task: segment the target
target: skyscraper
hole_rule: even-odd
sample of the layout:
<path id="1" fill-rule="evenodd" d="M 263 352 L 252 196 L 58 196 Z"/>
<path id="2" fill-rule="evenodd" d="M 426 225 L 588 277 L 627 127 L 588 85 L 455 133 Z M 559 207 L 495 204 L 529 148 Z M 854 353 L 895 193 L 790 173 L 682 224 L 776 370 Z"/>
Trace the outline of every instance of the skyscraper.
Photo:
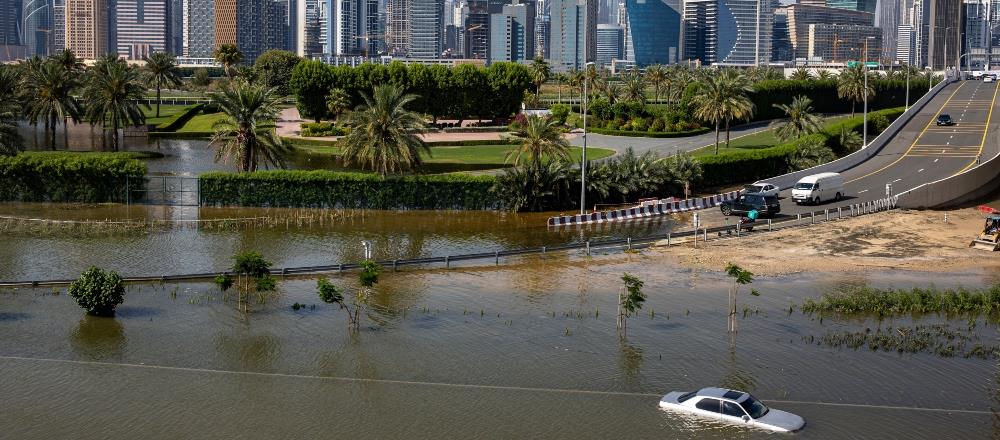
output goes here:
<path id="1" fill-rule="evenodd" d="M 443 51 L 443 38 L 444 0 L 389 0 L 386 5 L 386 44 L 391 55 L 413 58 L 439 58 Z"/>
<path id="2" fill-rule="evenodd" d="M 18 14 L 18 29 L 20 44 L 26 47 L 28 56 L 35 55 L 46 56 L 50 54 L 53 21 L 51 0 L 21 0 L 20 14 Z"/>
<path id="3" fill-rule="evenodd" d="M 333 44 L 334 50 L 333 54 L 342 56 L 351 55 L 372 54 L 377 52 L 378 43 L 381 38 L 377 33 L 378 25 L 378 0 L 335 0 L 333 14 L 334 19 L 332 28 L 334 37 Z"/>
<path id="4" fill-rule="evenodd" d="M 0 45 L 9 46 L 20 45 L 20 39 L 18 33 L 21 7 L 20 0 L 0 0 L 0 11 L 7 11 L 4 13 L 0 14 Z"/>
<path id="5" fill-rule="evenodd" d="M 167 50 L 168 42 L 170 37 L 167 19 L 169 10 L 169 0 L 117 0 L 117 15 L 116 28 L 117 41 L 116 50 L 119 55 L 135 60 L 139 60 L 153 52 L 163 52 Z"/>
<path id="6" fill-rule="evenodd" d="M 669 64 L 676 63 L 681 55 L 680 29 L 681 25 L 681 0 L 626 0 L 625 4 L 627 12 L 628 28 L 631 37 L 629 43 L 636 65 L 642 67 L 654 64 Z M 767 17 L 761 17 L 765 20 L 770 21 Z M 766 3 L 771 0 L 761 0 Z"/>
<path id="7" fill-rule="evenodd" d="M 784 8 L 788 19 L 788 28 L 794 59 L 808 59 L 809 25 L 814 24 L 834 24 L 873 27 L 875 14 L 821 6 L 815 6 L 803 4 L 795 4 Z M 834 40 L 838 39 L 834 34 Z"/>
<path id="8" fill-rule="evenodd" d="M 66 40 L 65 39 L 65 0 L 55 0 L 53 4 L 53 24 L 52 37 L 53 46 L 51 49 L 52 53 L 56 53 L 65 49 Z"/>
<path id="9" fill-rule="evenodd" d="M 215 0 L 215 48 L 227 44 L 233 44 L 242 52 L 244 64 L 252 64 L 265 50 L 283 48 L 284 35 L 287 31 L 281 22 L 280 7 L 272 0 Z"/>
<path id="10" fill-rule="evenodd" d="M 215 48 L 215 0 L 185 0 L 186 9 L 185 14 L 185 27 L 184 36 L 185 56 L 197 58 L 209 58 L 213 56 Z"/>
<path id="11" fill-rule="evenodd" d="M 827 6 L 837 8 L 870 13 L 875 13 L 877 0 L 827 0 Z"/>
<path id="12" fill-rule="evenodd" d="M 316 56 L 323 53 L 322 43 L 320 39 L 321 31 L 321 1 L 317 0 L 298 0 L 297 5 L 297 13 L 296 42 L 295 51 L 299 56 L 306 57 Z"/>
<path id="13" fill-rule="evenodd" d="M 106 0 L 66 0 L 66 13 L 65 28 L 66 48 L 72 50 L 79 58 L 94 60 L 108 53 L 108 9 Z"/>
<path id="14" fill-rule="evenodd" d="M 922 20 L 920 28 L 926 26 L 927 32 L 922 32 L 918 41 L 920 59 L 925 65 L 937 70 L 956 65 L 961 54 L 962 13 L 961 4 L 955 0 L 922 0 L 921 16 Z"/>
<path id="15" fill-rule="evenodd" d="M 490 36 L 489 25 L 490 27 L 489 8 L 488 0 L 467 0 L 463 12 L 465 19 L 464 26 L 462 29 L 463 47 L 464 57 L 471 59 L 487 59 L 490 48 L 489 40 Z"/>
<path id="16" fill-rule="evenodd" d="M 718 29 L 718 0 L 687 0 L 685 4 L 684 17 L 684 49 L 683 58 L 687 60 L 699 60 L 702 64 L 709 65 L 717 61 Z"/>
<path id="17" fill-rule="evenodd" d="M 883 53 L 882 60 L 888 62 L 896 59 L 896 48 L 898 44 L 898 32 L 899 27 L 902 23 L 904 4 L 905 0 L 879 0 L 875 16 L 876 26 L 882 29 L 882 41 Z"/>
<path id="18" fill-rule="evenodd" d="M 623 59 L 624 51 L 624 31 L 620 26 L 609 24 L 598 24 L 596 30 L 597 34 L 596 41 L 596 63 L 600 66 L 610 66 L 613 60 L 619 59 Z"/>
<path id="19" fill-rule="evenodd" d="M 490 31 L 490 62 L 508 61 L 513 62 L 523 62 L 533 59 L 535 52 L 535 20 L 536 14 L 534 1 L 530 0 L 522 3 L 503 6 L 500 13 L 491 14 Z"/>
<path id="20" fill-rule="evenodd" d="M 551 0 L 550 5 L 550 58 L 553 69 L 559 71 L 582 70 L 587 62 L 593 62 L 596 58 L 596 42 L 597 0 Z"/>
<path id="21" fill-rule="evenodd" d="M 691 34 L 685 36 L 685 58 L 700 60 L 704 63 L 718 63 L 742 65 L 757 65 L 771 61 L 772 39 L 775 2 L 768 0 L 691 0 L 685 4 L 685 30 Z M 635 62 L 639 63 L 639 54 L 637 53 Z M 637 35 L 633 29 L 633 38 L 638 39 Z M 789 29 L 793 26 L 789 17 Z M 630 10 L 629 17 L 634 14 Z"/>

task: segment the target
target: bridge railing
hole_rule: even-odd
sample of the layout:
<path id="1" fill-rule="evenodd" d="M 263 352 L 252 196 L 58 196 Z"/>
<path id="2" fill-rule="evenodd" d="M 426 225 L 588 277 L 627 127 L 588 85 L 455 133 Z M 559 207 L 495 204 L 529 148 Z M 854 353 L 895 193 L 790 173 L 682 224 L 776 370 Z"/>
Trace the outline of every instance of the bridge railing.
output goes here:
<path id="1" fill-rule="evenodd" d="M 878 154 L 937 94 L 953 81 L 946 81 L 941 82 L 929 92 L 919 99 L 906 111 L 894 121 L 865 148 L 836 160 L 807 169 L 794 172 L 771 178 L 765 180 L 783 189 L 791 188 L 801 177 L 824 172 L 835 172 L 840 173 L 857 166 Z"/>
<path id="2" fill-rule="evenodd" d="M 901 207 L 911 209 L 940 209 L 960 206 L 974 201 L 993 192 L 1000 184 L 1000 153 L 989 160 L 965 171 L 933 182 L 925 183 L 909 190 L 898 194 Z"/>

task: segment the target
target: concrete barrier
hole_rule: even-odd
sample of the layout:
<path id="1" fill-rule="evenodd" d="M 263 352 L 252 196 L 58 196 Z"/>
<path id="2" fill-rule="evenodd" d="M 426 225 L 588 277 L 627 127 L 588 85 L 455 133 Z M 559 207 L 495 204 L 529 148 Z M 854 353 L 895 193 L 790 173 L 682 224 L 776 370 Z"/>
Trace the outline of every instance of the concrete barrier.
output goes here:
<path id="1" fill-rule="evenodd" d="M 929 92 L 912 104 L 910 108 L 891 123 L 889 127 L 869 143 L 868 147 L 831 162 L 806 169 L 763 180 L 784 189 L 790 188 L 803 177 L 814 174 L 826 172 L 835 172 L 840 173 L 859 165 L 878 154 L 899 132 L 907 124 L 942 90 L 953 81 L 942 81 Z"/>
<path id="2" fill-rule="evenodd" d="M 898 194 L 900 207 L 911 209 L 940 209 L 956 207 L 972 202 L 995 191 L 1000 185 L 1000 154 L 962 173 L 932 182 L 923 184 L 917 187 Z"/>

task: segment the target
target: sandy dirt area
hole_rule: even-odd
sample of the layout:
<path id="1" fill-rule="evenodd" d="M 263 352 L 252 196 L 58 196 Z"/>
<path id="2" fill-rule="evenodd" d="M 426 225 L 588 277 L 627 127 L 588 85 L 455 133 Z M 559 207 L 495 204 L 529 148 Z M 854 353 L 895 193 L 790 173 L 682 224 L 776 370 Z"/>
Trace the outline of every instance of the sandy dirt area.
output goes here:
<path id="1" fill-rule="evenodd" d="M 698 243 L 698 249 L 691 243 L 668 247 L 658 247 L 651 253 L 677 259 L 685 266 L 702 269 L 718 270 L 731 261 L 759 275 L 780 275 L 804 272 L 849 272 L 883 270 L 887 268 L 935 272 L 952 272 L 974 270 L 1000 270 L 1000 253 L 969 248 L 969 242 L 983 230 L 983 215 L 976 208 L 951 211 L 940 211 L 899 211 L 770 232 L 759 232 L 740 238 L 727 238 Z"/>

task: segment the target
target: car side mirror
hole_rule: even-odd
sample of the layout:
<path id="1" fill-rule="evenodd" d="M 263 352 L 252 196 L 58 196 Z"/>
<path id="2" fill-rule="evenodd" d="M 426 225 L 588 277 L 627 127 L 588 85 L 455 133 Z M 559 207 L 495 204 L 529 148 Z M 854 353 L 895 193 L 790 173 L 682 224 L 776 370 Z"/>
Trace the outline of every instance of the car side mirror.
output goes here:
<path id="1" fill-rule="evenodd" d="M 748 415 L 744 415 L 743 417 L 742 415 L 742 419 L 745 423 L 749 423 L 751 419 Z"/>

